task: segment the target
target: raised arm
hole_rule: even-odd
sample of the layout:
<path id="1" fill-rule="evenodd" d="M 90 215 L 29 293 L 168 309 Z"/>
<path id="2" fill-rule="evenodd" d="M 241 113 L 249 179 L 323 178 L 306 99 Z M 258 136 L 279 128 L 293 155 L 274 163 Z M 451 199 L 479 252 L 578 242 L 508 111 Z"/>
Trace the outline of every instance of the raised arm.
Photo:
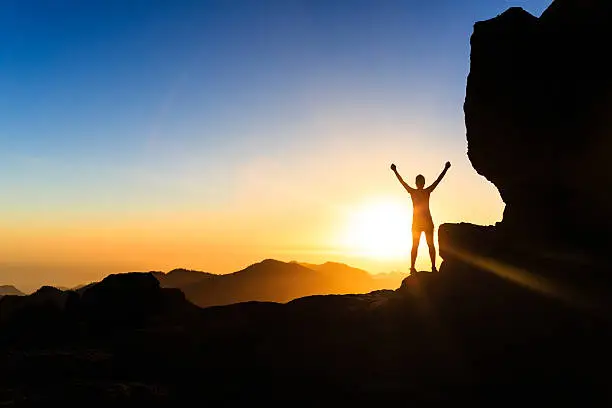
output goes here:
<path id="1" fill-rule="evenodd" d="M 415 190 L 406 183 L 404 181 L 400 175 L 397 171 L 395 164 L 391 164 L 391 169 L 395 174 L 397 178 L 404 188 L 410 193 L 413 191 Z"/>
<path id="2" fill-rule="evenodd" d="M 426 190 L 430 191 L 430 192 L 434 190 L 438 185 L 441 181 L 450 167 L 451 166 L 450 162 L 446 162 L 444 170 L 441 173 L 438 177 L 434 182 L 433 184 L 428 187 L 427 188 Z"/>

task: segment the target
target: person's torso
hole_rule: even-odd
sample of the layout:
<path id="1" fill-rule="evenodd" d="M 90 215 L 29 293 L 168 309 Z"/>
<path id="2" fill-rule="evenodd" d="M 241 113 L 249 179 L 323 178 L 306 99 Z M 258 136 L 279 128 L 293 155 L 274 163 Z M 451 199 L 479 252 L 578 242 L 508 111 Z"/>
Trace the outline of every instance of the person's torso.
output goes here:
<path id="1" fill-rule="evenodd" d="M 424 189 L 416 189 L 411 192 L 411 196 L 413 204 L 413 218 L 431 218 L 429 207 L 430 192 Z"/>

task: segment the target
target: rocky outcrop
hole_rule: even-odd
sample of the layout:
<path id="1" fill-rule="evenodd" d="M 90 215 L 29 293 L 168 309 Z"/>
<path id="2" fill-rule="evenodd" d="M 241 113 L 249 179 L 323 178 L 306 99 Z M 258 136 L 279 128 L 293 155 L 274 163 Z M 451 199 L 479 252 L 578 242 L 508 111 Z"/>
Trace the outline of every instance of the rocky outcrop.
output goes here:
<path id="1" fill-rule="evenodd" d="M 541 249 L 588 253 L 595 256 L 607 256 L 607 241 L 604 236 L 612 229 L 612 172 L 608 168 L 609 158 L 612 154 L 612 62 L 607 51 L 612 44 L 612 3 L 607 0 L 557 0 L 538 19 L 520 8 L 512 8 L 493 19 L 476 23 L 471 40 L 471 64 L 464 107 L 468 146 L 468 156 L 477 172 L 496 185 L 506 206 L 502 222 L 498 226 L 499 236 L 505 235 L 510 242 Z"/>
<path id="2" fill-rule="evenodd" d="M 72 305 L 74 310 L 96 330 L 103 331 L 114 328 L 128 326 L 139 326 L 149 319 L 168 314 L 187 314 L 197 308 L 187 301 L 183 293 L 178 289 L 172 289 L 160 288 L 160 282 L 150 273 L 125 273 L 110 275 L 85 290 L 78 301 Z"/>
<path id="3" fill-rule="evenodd" d="M 64 310 L 70 296 L 70 292 L 65 292 L 50 286 L 43 286 L 32 294 L 26 296 L 20 295 L 8 295 L 0 299 L 0 323 L 14 319 L 25 319 L 27 315 L 38 315 L 39 311 L 43 310 L 47 313 L 51 312 L 58 313 Z"/>

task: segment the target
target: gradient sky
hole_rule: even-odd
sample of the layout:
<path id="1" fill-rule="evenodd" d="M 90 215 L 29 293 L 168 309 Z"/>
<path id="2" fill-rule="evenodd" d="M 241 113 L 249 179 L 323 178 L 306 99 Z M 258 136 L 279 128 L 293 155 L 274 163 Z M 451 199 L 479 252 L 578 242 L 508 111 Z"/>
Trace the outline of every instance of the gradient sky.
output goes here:
<path id="1" fill-rule="evenodd" d="M 409 182 L 420 172 L 431 182 L 449 159 L 454 166 L 431 200 L 435 223 L 466 221 L 486 225 L 501 220 L 503 205 L 494 186 L 475 173 L 467 159 L 462 107 L 469 64 L 469 38 L 474 22 L 493 17 L 511 6 L 520 6 L 538 16 L 551 0 L 305 1 L 7 0 L 0 2 L 0 284 L 11 283 L 29 291 L 43 283 L 72 285 L 99 278 L 109 273 L 130 270 L 168 270 L 179 266 L 224 274 L 265 258 L 319 262 L 335 260 L 377 272 L 408 269 L 408 257 L 381 260 L 342 247 L 355 213 L 380 203 L 412 205 L 388 168 L 393 161 Z"/>

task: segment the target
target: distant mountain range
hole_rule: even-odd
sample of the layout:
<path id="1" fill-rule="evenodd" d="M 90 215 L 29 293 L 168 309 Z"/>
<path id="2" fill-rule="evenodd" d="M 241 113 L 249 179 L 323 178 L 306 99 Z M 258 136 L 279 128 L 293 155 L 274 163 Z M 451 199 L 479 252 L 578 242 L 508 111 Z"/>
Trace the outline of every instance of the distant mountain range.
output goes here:
<path id="1" fill-rule="evenodd" d="M 23 295 L 25 294 L 13 286 L 9 285 L 0 285 L 0 298 L 1 296 L 10 295 Z"/>
<path id="2" fill-rule="evenodd" d="M 295 262 L 284 262 L 272 259 L 266 259 L 233 273 L 225 274 L 217 274 L 185 269 L 175 269 L 169 272 L 153 271 L 149 272 L 159 281 L 161 288 L 180 289 L 185 295 L 186 299 L 198 306 L 203 307 L 231 304 L 252 301 L 287 302 L 300 297 L 315 295 L 365 293 L 377 290 L 397 288 L 408 274 L 396 272 L 374 275 L 363 270 L 340 263 L 329 262 L 318 264 Z M 21 296 L 25 294 L 13 286 L 0 286 L 0 296 L 11 295 Z M 61 291 L 74 291 L 81 294 L 98 282 L 94 282 L 70 288 L 54 287 Z"/>
<path id="3" fill-rule="evenodd" d="M 272 259 L 267 259 L 236 272 L 222 275 L 183 269 L 176 269 L 167 273 L 153 272 L 163 288 L 177 288 L 182 290 L 188 300 L 201 307 L 230 304 L 249 301 L 261 301 L 286 302 L 299 297 L 321 294 L 333 294 L 366 293 L 374 290 L 396 288 L 407 275 L 399 273 L 373 275 L 363 270 L 351 267 L 345 264 L 329 262 L 320 265 L 295 262 L 284 262 Z"/>

